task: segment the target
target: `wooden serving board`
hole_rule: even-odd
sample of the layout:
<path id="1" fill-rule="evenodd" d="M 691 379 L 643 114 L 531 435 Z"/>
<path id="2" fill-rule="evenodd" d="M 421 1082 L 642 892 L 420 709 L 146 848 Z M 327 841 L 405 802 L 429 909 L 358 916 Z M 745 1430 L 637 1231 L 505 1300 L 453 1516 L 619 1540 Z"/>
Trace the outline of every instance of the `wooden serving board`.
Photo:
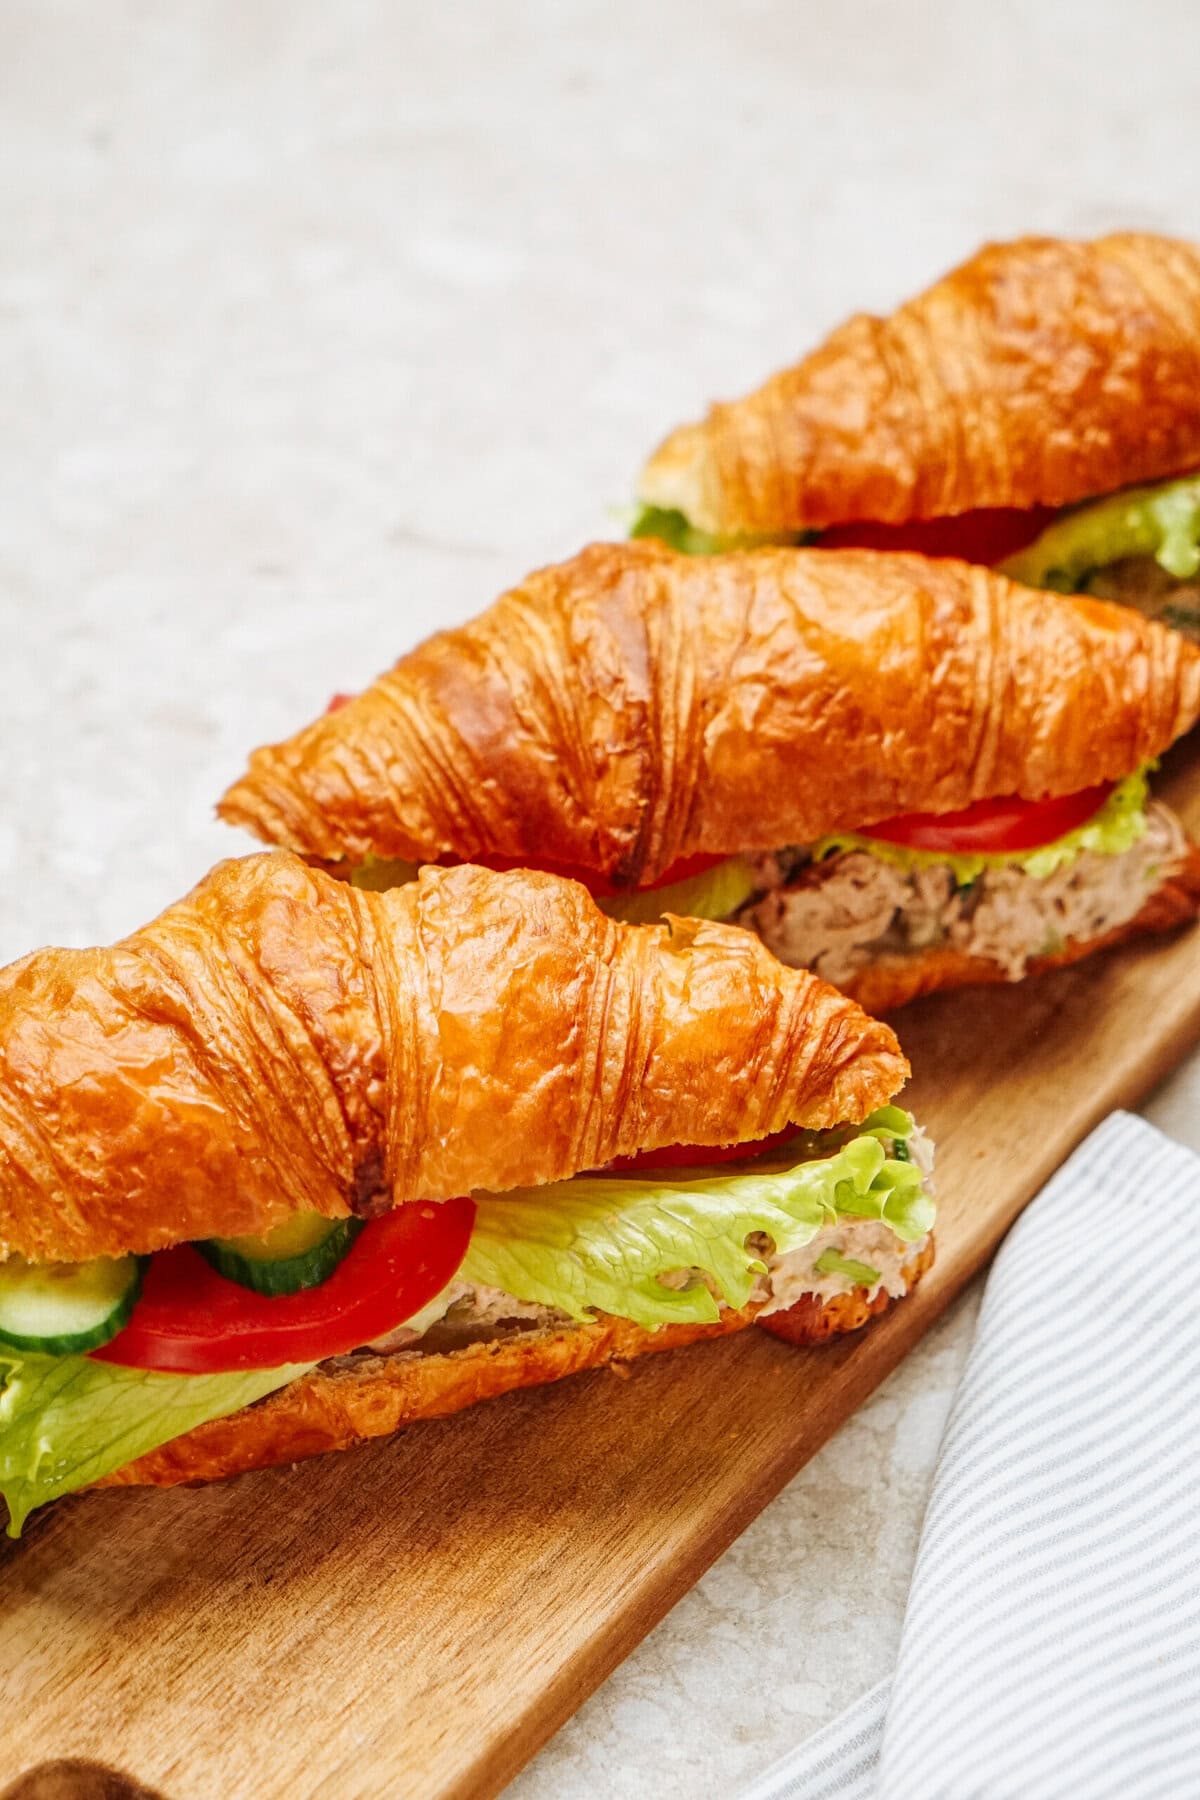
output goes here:
<path id="1" fill-rule="evenodd" d="M 1135 1103 L 1200 1037 L 1200 940 L 1185 933 L 1016 987 L 947 996 L 912 1007 L 897 1020 L 916 1072 L 908 1097 L 939 1144 L 939 1261 L 916 1293 L 860 1337 L 819 1351 L 794 1352 L 760 1331 L 636 1363 L 624 1381 L 605 1370 L 499 1401 L 338 1457 L 194 1491 L 116 1491 L 79 1496 L 47 1511 L 0 1553 L 0 1788 L 23 1797 L 155 1791 L 177 1800 L 320 1795 L 425 1800 L 494 1795 L 915 1343 L 990 1254 L 1008 1225 L 1080 1138 L 1113 1107 Z M 1165 772 L 1165 794 L 1200 831 L 1200 756 L 1194 751 Z M 78 1768 L 46 1769 L 63 1758 L 100 1762 L 126 1778 L 103 1784 Z"/>

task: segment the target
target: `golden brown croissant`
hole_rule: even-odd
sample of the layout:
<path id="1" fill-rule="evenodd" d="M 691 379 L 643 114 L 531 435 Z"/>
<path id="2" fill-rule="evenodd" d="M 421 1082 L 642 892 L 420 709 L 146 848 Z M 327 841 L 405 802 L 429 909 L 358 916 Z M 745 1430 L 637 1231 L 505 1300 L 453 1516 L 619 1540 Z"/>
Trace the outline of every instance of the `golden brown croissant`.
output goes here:
<path id="1" fill-rule="evenodd" d="M 675 431 L 652 456 L 641 477 L 639 496 L 650 506 L 683 513 L 693 526 L 715 535 L 776 534 L 865 520 L 895 523 L 960 514 L 971 509 L 1058 506 L 1125 485 L 1181 473 L 1200 465 L 1200 247 L 1148 234 L 1120 233 L 1086 243 L 1034 237 L 989 246 L 888 317 L 854 316 L 801 362 L 742 399 L 713 407 L 705 419 Z"/>
<path id="2" fill-rule="evenodd" d="M 1028 591 L 983 568 L 907 555 L 784 549 L 690 559 L 651 542 L 592 546 L 567 563 L 538 572 L 465 627 L 439 634 L 412 652 L 356 700 L 279 745 L 259 750 L 218 808 L 228 821 L 319 859 L 503 857 L 597 872 L 621 888 L 648 885 L 682 858 L 802 843 L 908 812 L 951 812 L 986 797 L 1064 795 L 1122 775 L 1163 750 L 1200 716 L 1200 652 L 1169 631 L 1113 604 Z"/>
<path id="3" fill-rule="evenodd" d="M 255 1468 L 293 1462 L 391 1433 L 420 1420 L 452 1414 L 478 1402 L 523 1387 L 542 1385 L 585 1370 L 726 1335 L 754 1323 L 756 1307 L 724 1311 L 719 1322 L 709 1325 L 668 1325 L 650 1332 L 626 1320 L 602 1316 L 593 1323 L 558 1329 L 550 1327 L 440 1353 L 411 1353 L 385 1357 L 358 1357 L 319 1367 L 252 1407 L 202 1425 L 106 1477 L 99 1486 L 170 1485 L 216 1479 Z M 794 1346 L 812 1345 L 861 1328 L 892 1303 L 882 1286 L 871 1299 L 862 1287 L 823 1301 L 812 1294 L 763 1321 L 763 1328 Z M 909 1292 L 934 1263 L 932 1238 L 905 1263 L 904 1278 Z"/>
<path id="4" fill-rule="evenodd" d="M 680 922 L 633 928 L 605 919 L 582 887 L 543 874 L 499 875 L 478 868 L 426 869 L 418 882 L 383 894 L 362 893 L 282 853 L 226 862 L 152 924 L 108 950 L 43 950 L 0 972 L 0 1255 L 69 1262 L 216 1235 L 262 1234 L 294 1211 L 368 1215 L 397 1202 L 550 1182 L 625 1154 L 675 1143 L 715 1144 L 766 1135 L 791 1122 L 814 1128 L 860 1119 L 892 1095 L 908 1071 L 893 1034 L 817 979 L 783 969 L 752 936 L 734 928 Z"/>

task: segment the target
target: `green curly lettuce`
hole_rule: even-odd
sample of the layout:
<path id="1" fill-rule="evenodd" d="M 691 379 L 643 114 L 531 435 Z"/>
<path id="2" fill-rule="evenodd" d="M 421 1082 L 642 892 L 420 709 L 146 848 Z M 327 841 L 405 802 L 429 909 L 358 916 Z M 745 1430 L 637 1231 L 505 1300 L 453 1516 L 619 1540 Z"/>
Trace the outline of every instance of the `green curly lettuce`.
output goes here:
<path id="1" fill-rule="evenodd" d="M 27 1516 L 36 1507 L 91 1483 L 201 1424 L 232 1413 L 307 1372 L 308 1364 L 233 1374 L 181 1375 L 145 1371 L 78 1356 L 23 1355 L 0 1350 L 0 1492 L 9 1507 L 8 1535 L 17 1537 Z"/>
<path id="2" fill-rule="evenodd" d="M 1080 591 L 1094 571 L 1130 558 L 1153 558 L 1174 579 L 1187 582 L 1200 573 L 1200 474 L 1151 486 L 1129 489 L 1066 513 L 1055 521 L 1030 545 L 1001 564 L 1001 572 L 1028 586 L 1070 593 Z"/>
<path id="3" fill-rule="evenodd" d="M 902 1243 L 917 1242 L 931 1231 L 935 1209 L 918 1164 L 888 1156 L 884 1141 L 893 1133 L 907 1138 L 913 1122 L 897 1108 L 871 1117 L 834 1155 L 784 1168 L 676 1181 L 649 1172 L 639 1177 L 581 1177 L 544 1187 L 478 1197 L 475 1227 L 459 1277 L 587 1321 L 596 1311 L 628 1319 L 648 1329 L 673 1322 L 711 1323 L 721 1311 L 708 1280 L 728 1306 L 745 1306 L 765 1265 L 747 1241 L 762 1232 L 782 1255 L 803 1247 L 824 1226 L 843 1218 L 880 1219 Z M 683 1271 L 701 1276 L 678 1288 L 662 1281 Z"/>
<path id="4" fill-rule="evenodd" d="M 1149 791 L 1148 777 L 1153 765 L 1146 765 L 1120 782 L 1091 819 L 1051 843 L 1034 849 L 1000 853 L 959 853 L 913 849 L 862 833 L 837 833 L 819 840 L 812 848 L 813 859 L 818 861 L 840 852 L 864 851 L 896 867 L 909 871 L 932 867 L 951 868 L 958 886 L 968 886 L 991 868 L 1018 867 L 1035 879 L 1044 879 L 1085 851 L 1121 856 L 1138 842 L 1146 830 L 1146 808 Z"/>
<path id="5" fill-rule="evenodd" d="M 662 887 L 598 900 L 597 904 L 609 916 L 629 923 L 653 923 L 668 912 L 695 919 L 726 920 L 749 899 L 760 883 L 745 858 L 736 854 L 699 873 Z"/>
<path id="6" fill-rule="evenodd" d="M 809 532 L 745 534 L 727 536 L 714 535 L 694 526 L 681 511 L 643 504 L 638 509 L 629 530 L 631 539 L 655 539 L 682 553 L 695 556 L 705 556 L 770 546 L 798 545 L 811 541 L 816 534 Z"/>

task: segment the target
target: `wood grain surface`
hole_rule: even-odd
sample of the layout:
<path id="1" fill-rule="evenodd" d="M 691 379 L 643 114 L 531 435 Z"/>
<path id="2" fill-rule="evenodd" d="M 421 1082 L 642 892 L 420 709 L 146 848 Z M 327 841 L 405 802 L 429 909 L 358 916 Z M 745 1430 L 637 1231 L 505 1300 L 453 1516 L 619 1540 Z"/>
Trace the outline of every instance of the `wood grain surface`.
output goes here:
<path id="1" fill-rule="evenodd" d="M 632 1365 L 626 1380 L 601 1370 L 542 1391 L 518 1394 L 337 1457 L 194 1491 L 117 1491 L 78 1496 L 41 1515 L 0 1559 L 0 1800 L 155 1792 L 176 1800 L 317 1795 L 423 1800 L 494 1795 L 915 1343 L 988 1256 L 1014 1217 L 1089 1127 L 1115 1106 L 1134 1104 L 1200 1036 L 1200 941 L 1188 934 L 1122 951 L 1021 987 L 947 996 L 910 1008 L 897 1019 L 916 1072 L 908 1097 L 939 1143 L 939 1262 L 916 1294 L 855 1340 L 796 1353 L 759 1331 Z M 1200 830 L 1200 756 L 1175 756 L 1160 788 Z"/>

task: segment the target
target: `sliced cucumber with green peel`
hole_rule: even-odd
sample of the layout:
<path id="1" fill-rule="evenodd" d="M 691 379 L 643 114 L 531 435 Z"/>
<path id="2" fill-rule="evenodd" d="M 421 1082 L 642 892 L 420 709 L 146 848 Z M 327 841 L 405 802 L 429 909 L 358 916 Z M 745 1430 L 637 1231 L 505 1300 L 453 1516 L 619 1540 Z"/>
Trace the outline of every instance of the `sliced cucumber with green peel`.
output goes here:
<path id="1" fill-rule="evenodd" d="M 78 1264 L 30 1264 L 17 1255 L 0 1264 L 0 1342 L 9 1346 L 46 1355 L 80 1354 L 105 1344 L 121 1330 L 130 1317 L 141 1289 L 142 1260 L 133 1255 L 117 1258 L 101 1258 Z"/>
<path id="2" fill-rule="evenodd" d="M 876 1287 L 881 1279 L 879 1271 L 861 1261 L 847 1257 L 835 1248 L 831 1247 L 824 1251 L 814 1264 L 814 1271 L 819 1275 L 840 1274 L 858 1286 L 869 1288 Z"/>
<path id="3" fill-rule="evenodd" d="M 221 1275 L 264 1296 L 282 1296 L 320 1285 L 329 1278 L 348 1252 L 363 1223 L 356 1219 L 330 1219 L 318 1213 L 297 1213 L 262 1237 L 215 1238 L 197 1243 L 195 1247 Z"/>

